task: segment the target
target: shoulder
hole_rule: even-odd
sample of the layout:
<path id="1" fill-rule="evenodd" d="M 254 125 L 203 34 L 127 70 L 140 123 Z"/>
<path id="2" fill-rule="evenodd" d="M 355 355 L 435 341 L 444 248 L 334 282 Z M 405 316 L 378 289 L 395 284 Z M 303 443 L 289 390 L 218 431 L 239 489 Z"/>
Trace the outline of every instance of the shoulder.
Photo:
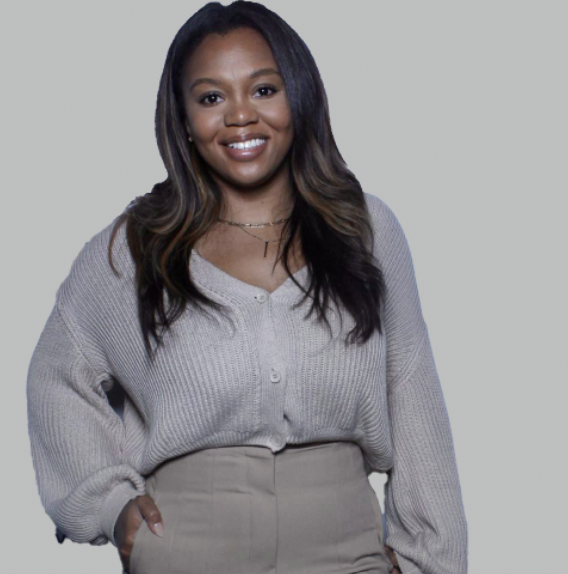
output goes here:
<path id="1" fill-rule="evenodd" d="M 401 250 L 406 251 L 408 248 L 407 240 L 401 224 L 397 216 L 388 204 L 382 198 L 363 191 L 373 228 L 374 236 L 374 245 L 376 253 L 383 258 L 394 255 Z"/>
<path id="2" fill-rule="evenodd" d="M 72 262 L 69 274 L 65 278 L 58 289 L 56 297 L 58 308 L 65 310 L 80 306 L 87 309 L 92 306 L 103 305 L 110 292 L 118 290 L 131 283 L 133 275 L 133 262 L 126 238 L 126 223 L 119 226 L 112 247 L 112 262 L 119 275 L 114 272 L 110 264 L 109 255 L 109 247 L 113 232 L 120 216 L 117 216 L 103 228 L 89 239 L 81 249 Z"/>

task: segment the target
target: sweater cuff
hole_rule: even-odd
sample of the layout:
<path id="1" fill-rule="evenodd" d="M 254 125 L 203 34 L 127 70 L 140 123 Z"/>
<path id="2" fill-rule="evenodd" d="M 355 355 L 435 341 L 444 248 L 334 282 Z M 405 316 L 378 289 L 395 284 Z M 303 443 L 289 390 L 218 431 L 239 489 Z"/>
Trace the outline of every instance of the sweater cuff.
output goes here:
<path id="1" fill-rule="evenodd" d="M 104 534 L 115 547 L 117 546 L 114 536 L 114 528 L 121 511 L 130 500 L 145 493 L 136 489 L 130 481 L 125 481 L 114 488 L 107 497 L 101 508 L 101 528 Z"/>

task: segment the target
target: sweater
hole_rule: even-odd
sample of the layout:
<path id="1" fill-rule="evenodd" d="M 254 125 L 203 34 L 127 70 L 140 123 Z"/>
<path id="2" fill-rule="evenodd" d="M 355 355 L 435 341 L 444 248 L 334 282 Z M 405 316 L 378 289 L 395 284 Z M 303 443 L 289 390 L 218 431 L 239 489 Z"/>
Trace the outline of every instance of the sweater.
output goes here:
<path id="1" fill-rule="evenodd" d="M 189 263 L 192 279 L 205 294 L 230 308 L 232 321 L 189 305 L 167 333 L 153 362 L 146 355 L 137 310 L 134 263 L 126 241 L 125 225 L 121 227 L 113 247 L 114 261 L 122 276 L 116 276 L 108 264 L 107 252 L 113 221 L 89 240 L 79 252 L 56 293 L 55 302 L 33 352 L 27 375 L 28 426 L 34 471 L 42 505 L 60 533 L 78 543 L 115 544 L 114 525 L 127 501 L 145 493 L 145 478 L 165 460 L 199 449 L 238 445 L 262 445 L 276 453 L 289 444 L 319 441 L 354 441 L 361 447 L 367 472 L 389 473 L 385 489 L 386 542 L 394 551 L 404 574 L 467 574 L 467 528 L 449 418 L 422 310 L 409 245 L 397 217 L 381 198 L 364 192 L 375 235 L 373 262 L 382 269 L 388 293 L 382 309 L 383 333 L 376 331 L 365 344 L 344 346 L 343 338 L 355 324 L 349 313 L 343 313 L 343 327 L 333 302 L 328 313 L 332 333 L 313 316 L 305 318 L 311 300 L 292 310 L 303 294 L 290 277 L 273 292 L 248 284 L 225 272 L 192 250 Z M 125 394 L 122 416 L 111 406 L 107 393 L 117 383 Z M 307 265 L 293 275 L 300 285 L 308 286 Z"/>

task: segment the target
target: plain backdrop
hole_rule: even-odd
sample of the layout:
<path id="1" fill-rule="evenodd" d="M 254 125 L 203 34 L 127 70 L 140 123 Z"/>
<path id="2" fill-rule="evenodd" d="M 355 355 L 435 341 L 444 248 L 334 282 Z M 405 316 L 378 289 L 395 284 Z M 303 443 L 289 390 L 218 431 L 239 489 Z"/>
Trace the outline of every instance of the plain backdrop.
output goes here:
<path id="1" fill-rule="evenodd" d="M 284 0 L 264 2 L 300 33 L 315 57 L 329 97 L 333 131 L 343 157 L 366 191 L 380 196 L 398 216 L 411 247 L 422 304 L 451 421 L 469 532 L 469 574 L 562 572 L 566 561 L 566 442 L 567 328 L 566 217 L 568 131 L 567 112 L 567 10 L 564 2 L 488 1 L 464 2 L 315 2 Z M 54 525 L 41 507 L 33 471 L 27 429 L 25 386 L 28 364 L 60 286 L 80 248 L 135 199 L 167 176 L 155 143 L 154 118 L 157 88 L 168 48 L 177 31 L 204 1 L 40 2 L 5 2 L 1 8 L 2 124 L 2 282 L 3 315 L 1 430 L 2 444 L 1 563 L 14 565 L 18 572 L 121 572 L 116 548 L 56 541 Z M 371 480 L 383 503 L 384 475 L 374 473 Z"/>

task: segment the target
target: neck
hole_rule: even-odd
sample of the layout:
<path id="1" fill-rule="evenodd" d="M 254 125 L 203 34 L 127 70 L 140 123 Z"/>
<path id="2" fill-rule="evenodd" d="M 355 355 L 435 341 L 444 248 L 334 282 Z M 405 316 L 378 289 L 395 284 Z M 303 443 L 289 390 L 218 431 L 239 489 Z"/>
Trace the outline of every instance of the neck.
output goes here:
<path id="1" fill-rule="evenodd" d="M 225 182 L 219 182 L 222 194 L 222 203 L 219 217 L 226 220 L 242 223 L 265 223 L 289 217 L 293 208 L 293 192 L 289 177 L 285 177 L 285 172 L 281 171 L 269 181 L 259 186 L 247 187 L 230 186 Z"/>

